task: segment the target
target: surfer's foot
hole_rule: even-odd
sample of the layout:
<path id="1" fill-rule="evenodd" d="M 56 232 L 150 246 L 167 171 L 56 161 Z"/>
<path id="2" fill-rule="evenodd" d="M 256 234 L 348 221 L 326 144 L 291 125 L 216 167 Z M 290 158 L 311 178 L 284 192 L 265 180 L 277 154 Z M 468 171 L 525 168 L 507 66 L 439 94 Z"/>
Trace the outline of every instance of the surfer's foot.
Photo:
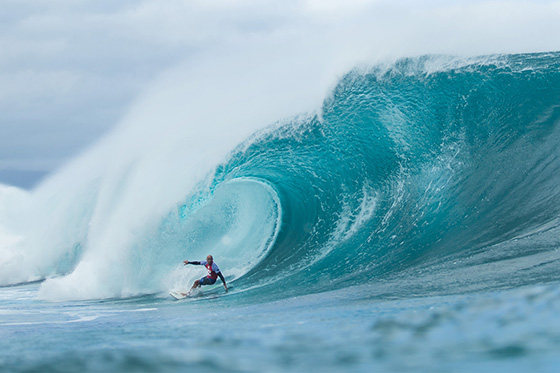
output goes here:
<path id="1" fill-rule="evenodd" d="M 179 293 L 183 296 L 187 296 L 190 294 L 188 293 Z"/>

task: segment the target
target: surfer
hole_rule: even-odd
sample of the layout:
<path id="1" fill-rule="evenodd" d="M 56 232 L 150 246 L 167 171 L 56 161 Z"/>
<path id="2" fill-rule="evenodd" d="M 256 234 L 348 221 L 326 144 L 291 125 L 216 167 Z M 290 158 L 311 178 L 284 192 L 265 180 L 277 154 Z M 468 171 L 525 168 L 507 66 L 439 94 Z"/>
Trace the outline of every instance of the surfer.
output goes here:
<path id="1" fill-rule="evenodd" d="M 224 286 L 226 293 L 228 290 L 225 279 L 216 263 L 214 263 L 212 255 L 208 255 L 205 261 L 190 261 L 186 260 L 183 262 L 186 266 L 187 264 L 198 265 L 203 265 L 207 268 L 208 272 L 207 276 L 195 281 L 193 285 L 188 293 L 180 293 L 184 296 L 187 296 L 192 290 L 203 285 L 213 285 L 216 281 L 219 276 Z"/>

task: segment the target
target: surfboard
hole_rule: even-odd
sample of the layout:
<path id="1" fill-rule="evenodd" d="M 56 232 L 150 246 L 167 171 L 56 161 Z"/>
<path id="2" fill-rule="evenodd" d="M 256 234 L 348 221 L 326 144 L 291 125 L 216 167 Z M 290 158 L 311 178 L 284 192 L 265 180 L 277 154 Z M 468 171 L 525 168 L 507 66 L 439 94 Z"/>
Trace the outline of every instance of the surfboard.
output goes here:
<path id="1" fill-rule="evenodd" d="M 189 293 L 186 294 L 188 295 L 183 295 L 183 294 L 177 291 L 170 291 L 169 294 L 174 298 L 177 300 L 179 300 L 187 298 L 189 295 Z"/>
<path id="2" fill-rule="evenodd" d="M 192 289 L 186 293 L 188 295 L 184 295 L 179 291 L 173 290 L 168 292 L 172 297 L 177 300 L 182 300 L 186 298 L 196 298 L 208 296 L 220 296 L 226 293 L 222 294 L 221 286 L 214 286 L 206 288 L 203 292 L 200 288 Z M 228 288 L 228 292 L 231 292 L 232 288 L 230 285 Z"/>

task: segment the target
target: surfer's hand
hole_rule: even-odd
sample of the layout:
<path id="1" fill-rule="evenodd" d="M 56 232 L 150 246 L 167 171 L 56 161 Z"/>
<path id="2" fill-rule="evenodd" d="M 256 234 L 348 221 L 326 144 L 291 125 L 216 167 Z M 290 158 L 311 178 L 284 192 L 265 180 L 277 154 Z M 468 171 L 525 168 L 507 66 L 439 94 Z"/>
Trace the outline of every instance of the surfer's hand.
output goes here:
<path id="1" fill-rule="evenodd" d="M 189 263 L 188 260 L 186 260 L 183 262 L 185 266 L 186 265 Z"/>

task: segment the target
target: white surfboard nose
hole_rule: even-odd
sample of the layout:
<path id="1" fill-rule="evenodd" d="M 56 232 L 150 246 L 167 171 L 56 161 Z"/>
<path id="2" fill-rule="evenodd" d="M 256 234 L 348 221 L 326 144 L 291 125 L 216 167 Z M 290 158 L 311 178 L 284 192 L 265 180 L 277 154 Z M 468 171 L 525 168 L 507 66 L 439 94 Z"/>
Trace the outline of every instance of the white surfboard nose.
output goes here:
<path id="1" fill-rule="evenodd" d="M 182 293 L 175 291 L 170 291 L 169 294 L 174 298 L 178 300 L 180 300 L 185 298 L 188 296 L 188 292 L 187 295 L 183 295 Z"/>

